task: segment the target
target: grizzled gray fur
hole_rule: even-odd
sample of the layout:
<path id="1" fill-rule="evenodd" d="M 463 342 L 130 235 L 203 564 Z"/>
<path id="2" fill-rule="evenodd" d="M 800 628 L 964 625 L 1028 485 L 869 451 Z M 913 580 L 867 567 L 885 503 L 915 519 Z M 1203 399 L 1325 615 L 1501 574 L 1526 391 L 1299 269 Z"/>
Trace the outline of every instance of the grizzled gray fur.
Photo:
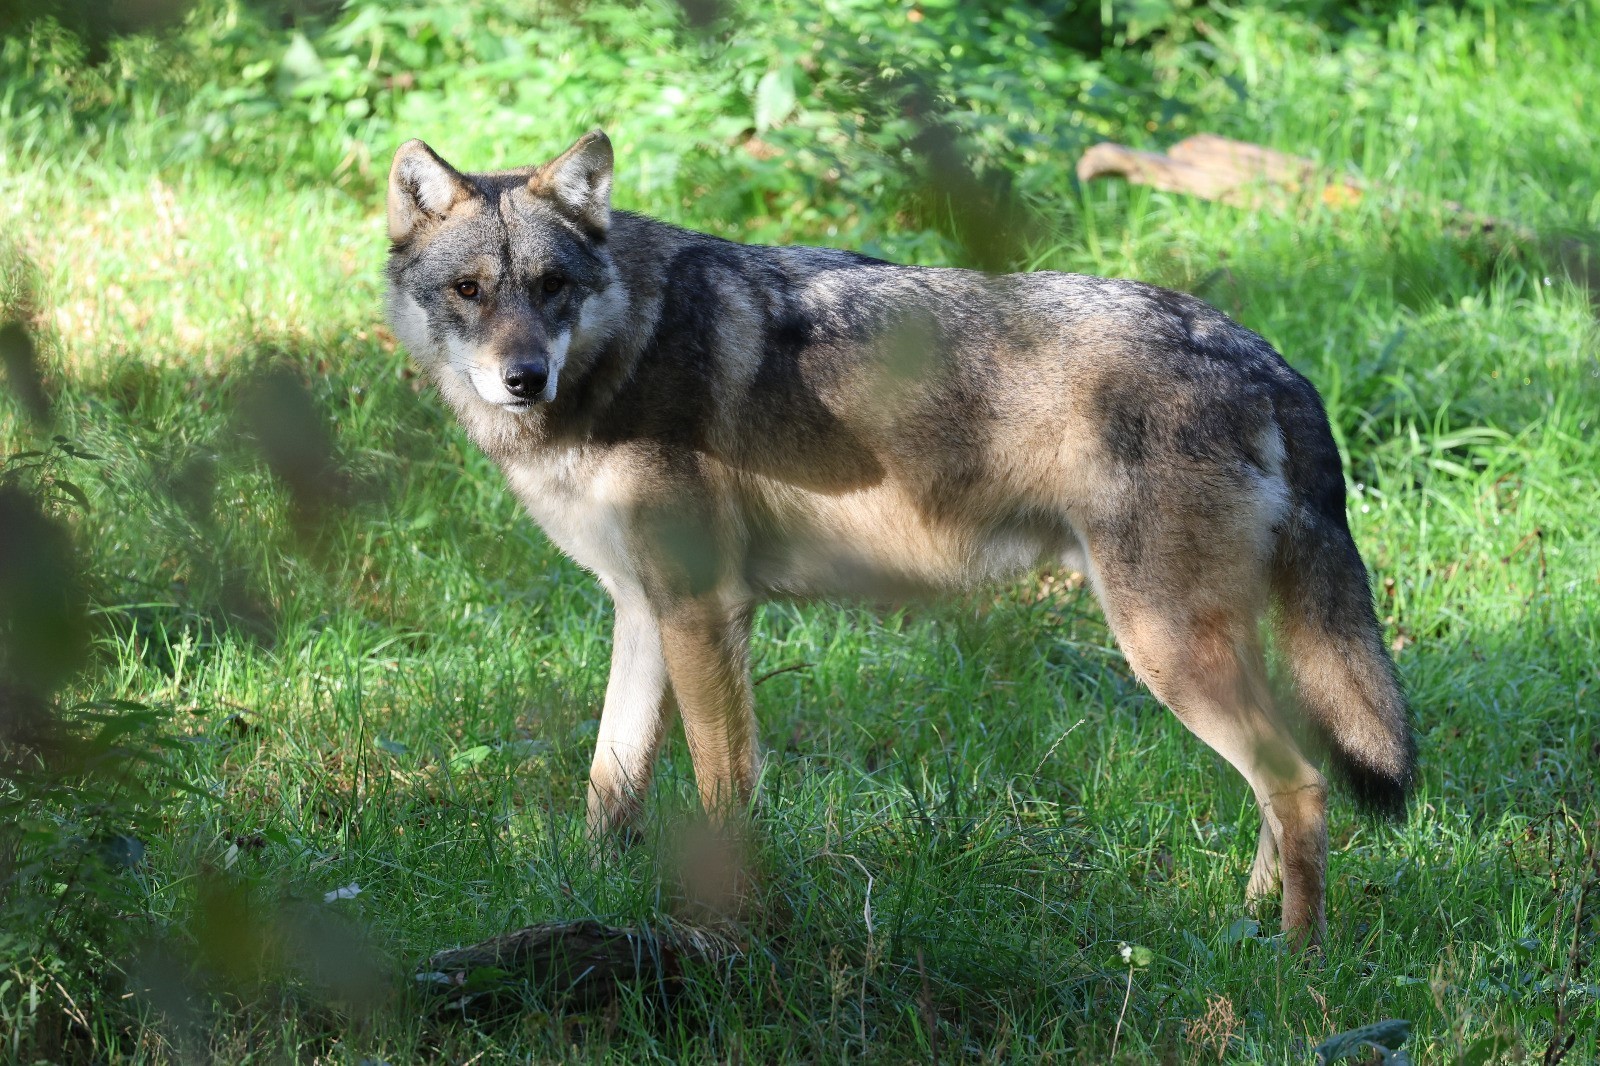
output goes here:
<path id="1" fill-rule="evenodd" d="M 705 804 L 714 814 L 749 801 L 760 767 L 747 652 L 754 607 L 767 598 L 847 597 L 891 601 L 1010 580 L 1038 566 L 1068 566 L 1086 574 L 1134 671 L 1183 723 L 1246 777 L 1264 814 L 1249 897 L 1283 891 L 1284 925 L 1298 944 L 1316 944 L 1324 929 L 1327 782 L 1302 753 L 1268 686 L 1259 621 L 1269 615 L 1298 689 L 1298 709 L 1364 803 L 1400 811 L 1415 763 L 1408 713 L 1374 615 L 1367 573 L 1347 526 L 1340 460 L 1317 392 L 1262 339 L 1195 298 L 1133 282 L 1047 272 L 996 277 L 963 270 L 901 267 L 841 250 L 745 246 L 610 209 L 613 149 L 598 130 L 543 167 L 461 174 L 416 140 L 396 153 L 389 189 L 390 322 L 477 444 L 497 462 L 526 509 L 560 548 L 595 574 L 616 602 L 614 655 L 588 795 L 591 828 L 605 834 L 635 817 L 664 733 L 680 714 Z"/>

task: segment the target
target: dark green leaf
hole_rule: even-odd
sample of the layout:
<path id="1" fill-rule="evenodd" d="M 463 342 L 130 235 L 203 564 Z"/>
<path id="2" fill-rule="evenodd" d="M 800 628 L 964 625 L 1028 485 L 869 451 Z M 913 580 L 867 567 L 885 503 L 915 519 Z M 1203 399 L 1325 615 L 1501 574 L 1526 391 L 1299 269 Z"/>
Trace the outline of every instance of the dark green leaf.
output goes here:
<path id="1" fill-rule="evenodd" d="M 68 496 L 82 509 L 86 511 L 89 509 L 89 501 L 87 496 L 81 488 L 72 482 L 61 479 L 54 479 L 53 485 Z"/>

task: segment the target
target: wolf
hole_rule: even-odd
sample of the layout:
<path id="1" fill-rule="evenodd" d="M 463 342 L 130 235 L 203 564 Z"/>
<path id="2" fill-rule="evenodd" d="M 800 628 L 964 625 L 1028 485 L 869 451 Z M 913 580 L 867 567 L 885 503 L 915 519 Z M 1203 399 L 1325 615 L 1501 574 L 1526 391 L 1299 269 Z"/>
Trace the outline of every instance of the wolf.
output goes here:
<path id="1" fill-rule="evenodd" d="M 587 797 L 591 831 L 607 835 L 636 819 L 664 733 L 680 716 L 704 806 L 715 815 L 750 802 L 761 765 L 748 659 L 754 609 L 764 600 L 844 597 L 892 602 L 1010 580 L 1044 564 L 1085 573 L 1136 677 L 1249 782 L 1263 819 L 1246 897 L 1255 902 L 1282 891 L 1282 926 L 1296 944 L 1316 946 L 1324 935 L 1328 784 L 1296 739 L 1309 732 L 1368 809 L 1401 813 L 1416 764 L 1410 714 L 1376 620 L 1367 572 L 1347 524 L 1341 460 L 1319 395 L 1266 341 L 1196 298 L 1137 282 L 1046 271 L 998 276 L 958 269 L 904 267 L 840 249 L 746 246 L 612 208 L 613 146 L 597 129 L 542 166 L 464 174 L 416 139 L 397 149 L 387 189 L 389 323 L 475 443 L 497 463 L 520 502 L 558 547 L 597 577 L 614 601 L 614 647 Z M 1273 702 L 1260 623 L 1268 616 L 1293 678 L 1302 729 Z"/>

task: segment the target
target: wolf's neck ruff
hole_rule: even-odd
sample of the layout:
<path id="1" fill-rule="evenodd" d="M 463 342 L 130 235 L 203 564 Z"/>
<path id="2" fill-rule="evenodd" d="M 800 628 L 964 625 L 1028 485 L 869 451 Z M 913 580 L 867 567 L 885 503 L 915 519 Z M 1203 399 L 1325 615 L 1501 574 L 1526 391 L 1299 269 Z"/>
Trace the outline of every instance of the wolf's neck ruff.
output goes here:
<path id="1" fill-rule="evenodd" d="M 501 466 L 515 494 L 558 546 L 597 575 L 617 604 L 613 662 L 589 791 L 591 825 L 604 832 L 633 817 L 674 704 L 681 712 L 705 803 L 715 812 L 748 800 L 759 765 L 747 651 L 754 605 L 773 597 L 907 598 L 1009 579 L 1043 563 L 1088 573 L 1128 661 L 1159 698 L 1250 781 L 1264 816 L 1251 893 L 1271 891 L 1282 869 L 1285 925 L 1305 943 L 1322 934 L 1326 840 L 1323 779 L 1287 734 L 1266 682 L 1258 624 L 1270 603 L 1311 724 L 1366 802 L 1398 809 L 1415 761 L 1407 713 L 1373 614 L 1367 576 L 1345 521 L 1340 461 L 1317 393 L 1265 341 L 1194 298 L 1131 282 L 1048 272 L 1004 277 L 894 265 L 840 250 L 744 246 L 610 209 L 612 150 L 597 132 L 541 167 L 466 176 L 416 141 L 398 152 L 390 181 L 390 322 L 474 439 Z"/>

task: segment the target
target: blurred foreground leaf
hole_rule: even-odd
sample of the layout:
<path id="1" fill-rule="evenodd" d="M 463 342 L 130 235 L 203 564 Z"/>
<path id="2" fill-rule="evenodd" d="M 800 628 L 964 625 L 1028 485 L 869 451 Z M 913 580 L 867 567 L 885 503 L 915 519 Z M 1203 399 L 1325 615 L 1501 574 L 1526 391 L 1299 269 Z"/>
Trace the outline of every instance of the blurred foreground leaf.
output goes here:
<path id="1" fill-rule="evenodd" d="M 1389 1019 L 1330 1036 L 1313 1050 L 1319 1066 L 1327 1066 L 1369 1052 L 1376 1052 L 1383 1066 L 1410 1066 L 1412 1060 L 1407 1052 L 1400 1049 L 1410 1035 L 1411 1024 L 1408 1020 Z"/>

